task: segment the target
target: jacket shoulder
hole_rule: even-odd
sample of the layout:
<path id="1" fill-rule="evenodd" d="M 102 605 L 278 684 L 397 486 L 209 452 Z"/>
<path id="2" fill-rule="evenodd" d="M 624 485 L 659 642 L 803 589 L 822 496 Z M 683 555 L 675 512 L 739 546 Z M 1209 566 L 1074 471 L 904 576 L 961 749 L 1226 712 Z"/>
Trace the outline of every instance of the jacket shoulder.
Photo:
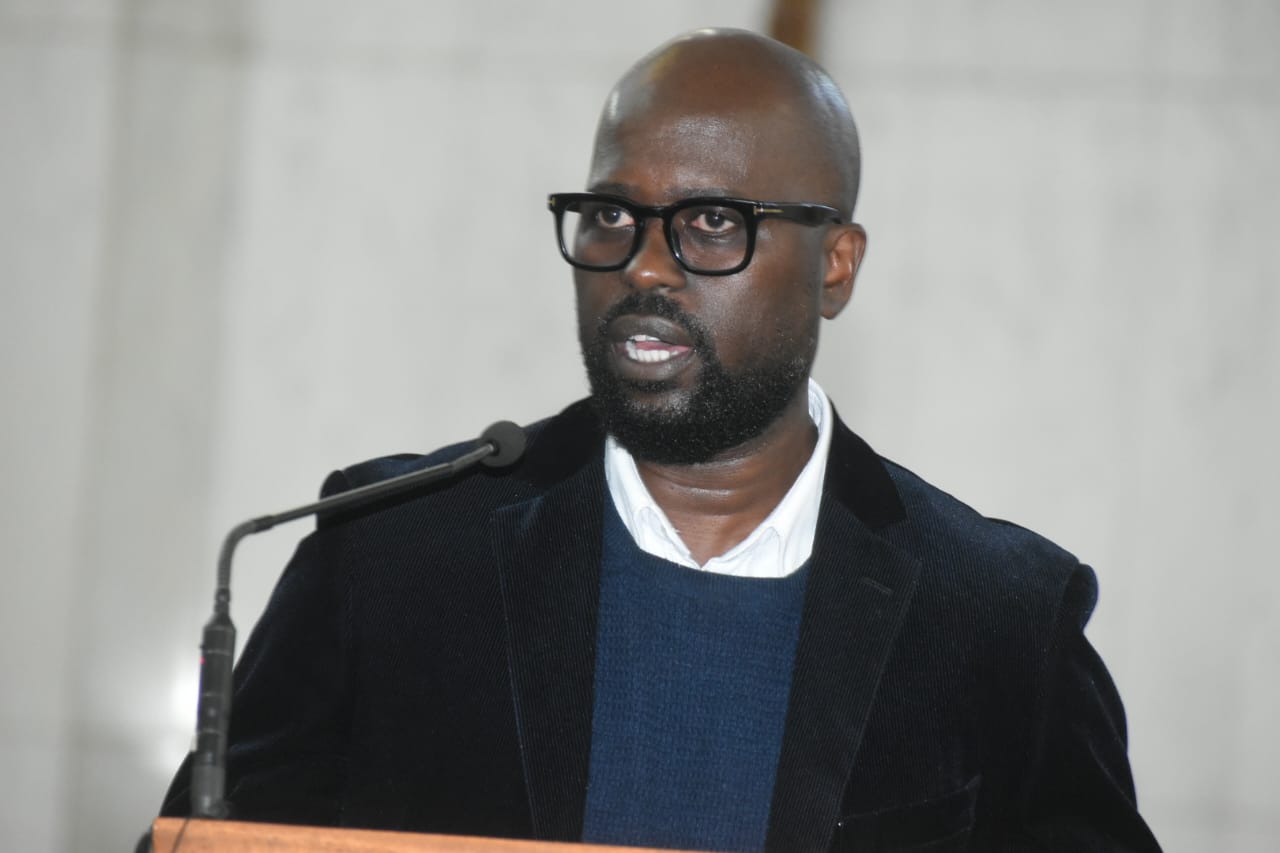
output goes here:
<path id="1" fill-rule="evenodd" d="M 603 434 L 588 400 L 581 400 L 569 406 L 558 414 L 523 426 L 527 441 L 525 452 L 514 464 L 500 468 L 479 467 L 412 494 L 417 497 L 477 489 L 492 495 L 496 501 L 519 499 L 522 494 L 537 492 L 570 475 L 597 456 L 603 444 Z M 326 479 L 320 493 L 325 497 L 448 462 L 470 450 L 477 444 L 475 439 L 448 444 L 427 454 L 407 453 L 393 454 L 366 460 L 332 472 Z"/>
<path id="2" fill-rule="evenodd" d="M 870 528 L 931 571 L 956 580 L 975 573 L 995 584 L 1047 583 L 1060 589 L 1067 576 L 1081 566 L 1075 557 L 1046 538 L 1011 522 L 986 516 L 901 465 L 880 455 L 837 418 L 824 492 L 848 508 Z"/>
<path id="3" fill-rule="evenodd" d="M 1004 519 L 989 517 L 898 464 L 885 460 L 885 467 L 895 485 L 904 508 L 904 520 L 881 531 L 895 545 L 911 554 L 921 566 L 919 594 L 938 605 L 941 612 L 963 612 L 956 618 L 988 636 L 1020 637 L 1034 646 L 1047 641 L 1047 633 L 1068 623 L 1081 631 L 1091 615 L 1097 600 L 1097 582 L 1093 571 L 1065 549 L 1040 534 Z"/>
<path id="4" fill-rule="evenodd" d="M 889 460 L 882 460 L 897 490 L 911 524 L 953 554 L 969 558 L 987 557 L 1043 563 L 1075 565 L 1079 562 L 1073 554 L 1040 534 L 1010 521 L 986 516 L 947 492 L 931 484 L 905 467 Z"/>

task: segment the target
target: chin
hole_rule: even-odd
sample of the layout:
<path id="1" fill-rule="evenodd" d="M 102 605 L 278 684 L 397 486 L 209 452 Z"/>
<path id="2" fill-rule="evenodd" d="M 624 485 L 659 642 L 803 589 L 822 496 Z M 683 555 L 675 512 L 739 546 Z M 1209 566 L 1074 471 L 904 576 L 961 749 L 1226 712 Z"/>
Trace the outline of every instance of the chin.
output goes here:
<path id="1" fill-rule="evenodd" d="M 709 365 L 701 382 L 692 388 L 677 388 L 672 380 L 651 384 L 663 387 L 638 388 L 608 371 L 596 371 L 588 359 L 588 373 L 593 394 L 593 402 L 607 432 L 639 460 L 662 464 L 703 464 L 760 436 L 780 417 L 797 394 L 807 387 L 808 363 L 802 360 L 772 362 L 762 368 L 731 376 L 717 365 Z"/>

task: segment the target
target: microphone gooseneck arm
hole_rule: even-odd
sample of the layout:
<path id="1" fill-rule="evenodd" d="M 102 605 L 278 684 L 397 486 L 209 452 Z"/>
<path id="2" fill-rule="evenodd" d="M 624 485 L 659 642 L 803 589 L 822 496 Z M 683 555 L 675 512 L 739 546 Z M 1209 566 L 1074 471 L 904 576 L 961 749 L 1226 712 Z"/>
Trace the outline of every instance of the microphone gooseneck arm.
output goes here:
<path id="1" fill-rule="evenodd" d="M 230 579 L 233 554 L 239 542 L 248 535 L 268 530 L 279 524 L 319 513 L 351 508 L 459 474 L 481 461 L 498 468 L 516 462 L 523 453 L 526 439 L 522 428 L 503 420 L 486 429 L 475 448 L 453 460 L 330 496 L 280 513 L 262 516 L 237 524 L 224 539 L 219 553 L 213 614 L 203 630 L 196 742 L 193 754 L 191 789 L 192 817 L 218 819 L 226 818 L 229 812 L 224 796 L 236 629 L 230 617 Z"/>

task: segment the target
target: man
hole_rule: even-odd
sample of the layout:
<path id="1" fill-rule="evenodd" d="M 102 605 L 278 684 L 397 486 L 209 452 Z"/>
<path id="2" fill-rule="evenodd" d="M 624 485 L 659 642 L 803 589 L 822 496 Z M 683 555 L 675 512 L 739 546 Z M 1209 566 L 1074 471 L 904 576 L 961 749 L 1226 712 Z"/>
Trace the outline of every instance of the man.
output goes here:
<path id="1" fill-rule="evenodd" d="M 858 142 L 848 107 L 827 75 L 803 55 L 748 32 L 702 31 L 674 40 L 639 62 L 611 92 L 599 125 L 587 193 L 552 196 L 562 255 L 574 266 L 580 338 L 593 396 L 530 428 L 529 451 L 512 471 L 474 474 L 398 503 L 324 519 L 287 569 L 238 667 L 227 798 L 242 819 L 724 850 L 1158 850 L 1135 808 L 1121 705 L 1104 668 L 1082 635 L 1097 592 L 1092 573 L 1053 544 L 1008 523 L 988 520 L 873 452 L 841 423 L 810 375 L 821 320 L 835 318 L 849 301 L 867 237 L 851 220 L 858 182 Z M 428 459 L 378 459 L 332 476 L 330 493 L 390 476 L 457 453 L 449 448 Z M 180 771 L 165 811 L 185 810 L 186 778 Z"/>

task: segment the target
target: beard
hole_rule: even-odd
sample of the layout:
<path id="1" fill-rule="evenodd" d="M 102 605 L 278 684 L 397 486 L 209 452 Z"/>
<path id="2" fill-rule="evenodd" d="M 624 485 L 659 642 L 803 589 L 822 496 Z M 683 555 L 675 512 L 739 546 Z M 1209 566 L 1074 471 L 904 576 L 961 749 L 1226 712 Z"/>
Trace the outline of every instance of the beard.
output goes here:
<path id="1" fill-rule="evenodd" d="M 720 454 L 760 436 L 781 414 L 807 381 L 816 348 L 816 338 L 810 335 L 807 341 L 779 340 L 777 348 L 765 348 L 757 362 L 732 373 L 722 365 L 705 325 L 667 298 L 648 291 L 631 293 L 610 308 L 593 329 L 580 329 L 580 342 L 594 406 L 607 432 L 638 460 L 661 464 L 695 465 L 708 462 Z M 679 324 L 689 334 L 694 352 L 702 367 L 694 391 L 667 404 L 647 404 L 637 401 L 634 396 L 675 390 L 674 380 L 636 381 L 620 378 L 609 366 L 613 344 L 606 332 L 609 323 L 623 314 L 655 315 Z"/>

